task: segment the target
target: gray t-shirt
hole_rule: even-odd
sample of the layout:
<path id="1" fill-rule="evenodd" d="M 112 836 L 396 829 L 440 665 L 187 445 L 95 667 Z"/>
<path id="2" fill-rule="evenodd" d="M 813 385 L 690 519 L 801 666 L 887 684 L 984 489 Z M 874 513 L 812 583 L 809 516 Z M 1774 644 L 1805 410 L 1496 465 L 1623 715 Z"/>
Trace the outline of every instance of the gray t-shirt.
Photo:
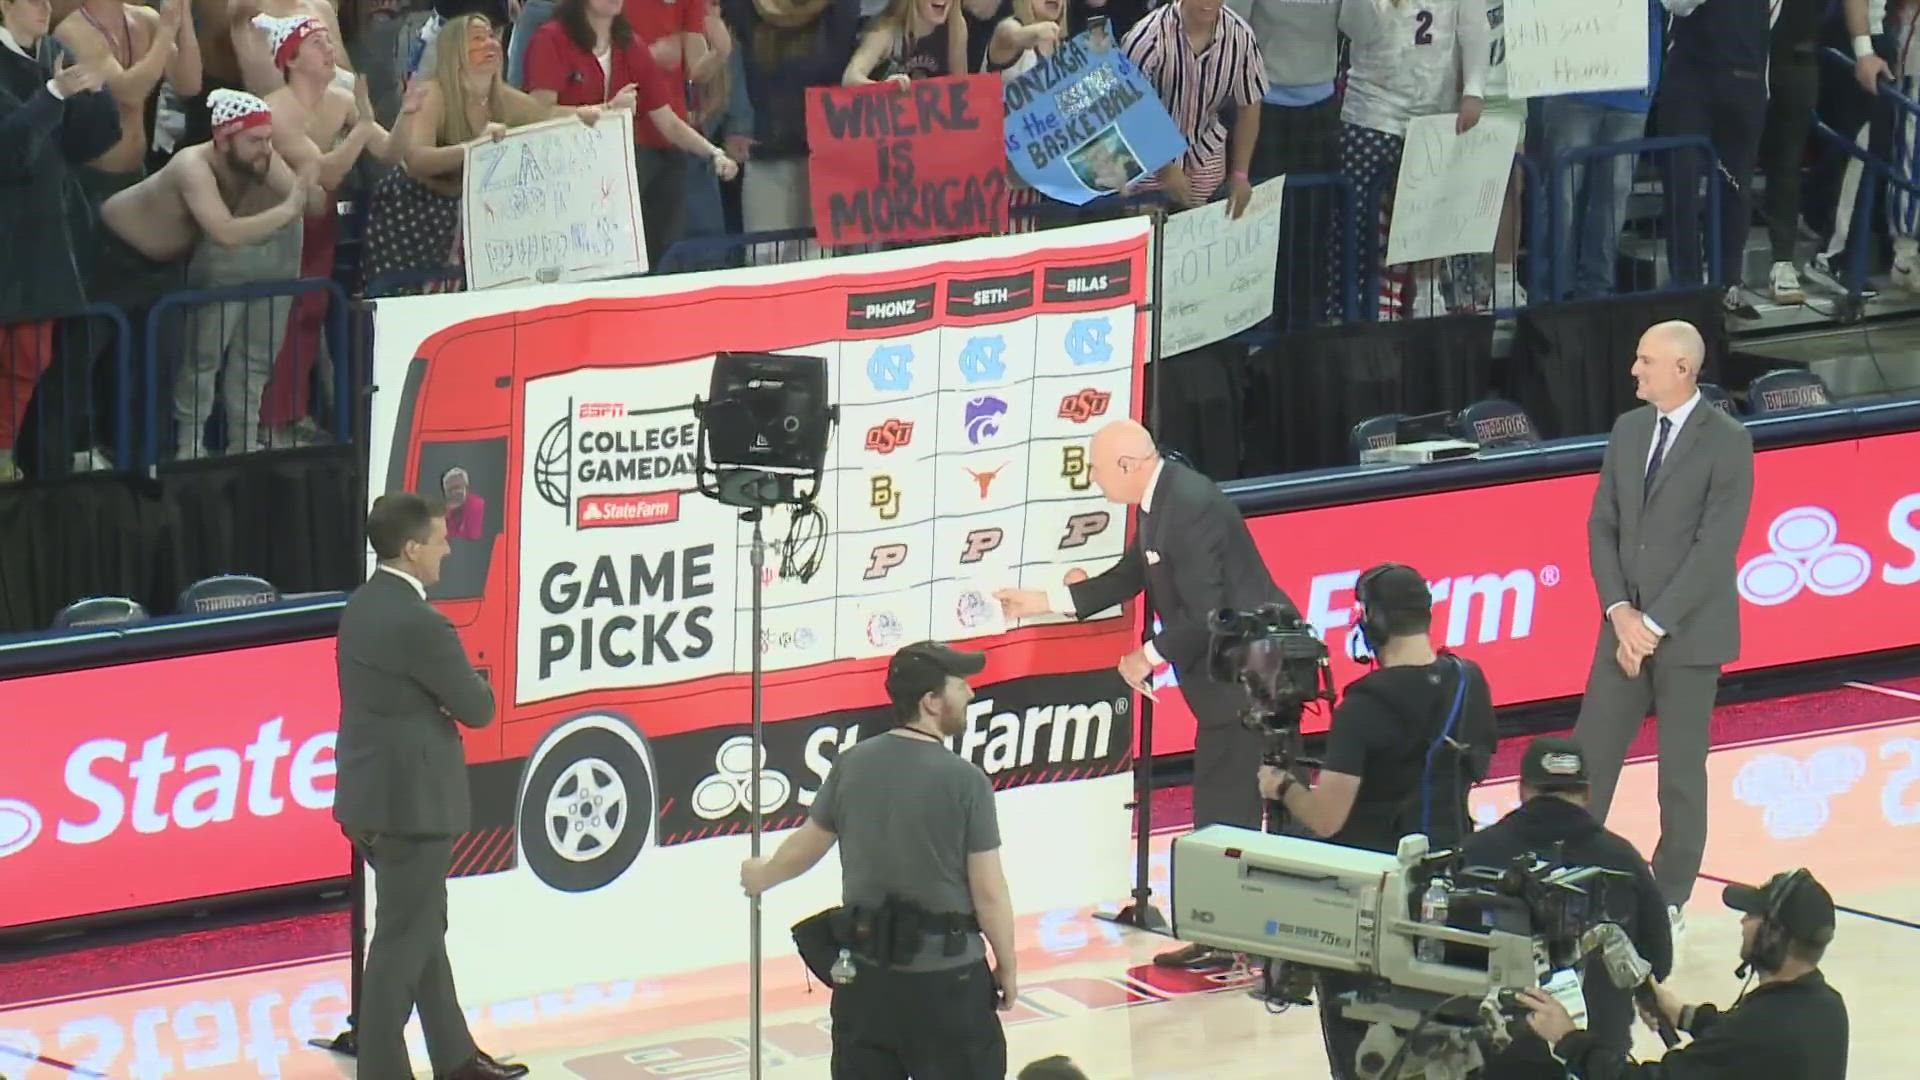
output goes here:
<path id="1" fill-rule="evenodd" d="M 912 735 L 887 734 L 865 738 L 839 756 L 812 804 L 810 819 L 838 836 L 845 905 L 877 906 L 890 895 L 917 903 L 933 913 L 973 913 L 967 873 L 968 855 L 997 849 L 1001 843 L 992 785 L 983 771 L 942 744 Z M 980 934 L 971 934 L 961 955 L 945 956 L 941 937 L 935 935 L 906 970 L 938 970 L 980 961 L 986 954 Z"/>

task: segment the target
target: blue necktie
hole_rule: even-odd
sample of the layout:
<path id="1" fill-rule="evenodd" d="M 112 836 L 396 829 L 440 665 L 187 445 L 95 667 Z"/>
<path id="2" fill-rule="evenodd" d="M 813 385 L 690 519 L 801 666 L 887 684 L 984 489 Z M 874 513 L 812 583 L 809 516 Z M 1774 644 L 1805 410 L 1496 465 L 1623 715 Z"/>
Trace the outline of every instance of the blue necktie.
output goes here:
<path id="1" fill-rule="evenodd" d="M 1672 424 L 1670 417 L 1661 416 L 1659 420 L 1658 436 L 1646 471 L 1643 490 L 1643 501 L 1649 496 L 1657 474 L 1662 464 Z"/>

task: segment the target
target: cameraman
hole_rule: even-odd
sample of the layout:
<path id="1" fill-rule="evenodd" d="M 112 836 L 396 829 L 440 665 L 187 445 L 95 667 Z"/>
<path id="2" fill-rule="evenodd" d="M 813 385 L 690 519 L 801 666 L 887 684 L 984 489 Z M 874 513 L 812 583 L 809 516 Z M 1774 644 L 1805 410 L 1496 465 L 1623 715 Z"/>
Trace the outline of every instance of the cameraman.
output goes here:
<path id="1" fill-rule="evenodd" d="M 1424 577 L 1410 567 L 1388 562 L 1362 573 L 1355 588 L 1359 632 L 1378 667 L 1349 686 L 1332 719 L 1318 785 L 1312 788 L 1284 769 L 1263 765 L 1259 773 L 1260 794 L 1283 807 L 1287 823 L 1280 831 L 1304 831 L 1337 844 L 1391 853 L 1405 834 L 1425 833 L 1435 851 L 1458 844 L 1468 831 L 1467 791 L 1487 771 L 1497 739 L 1490 691 L 1478 666 L 1455 656 L 1436 653 L 1430 638 L 1432 596 Z M 1315 977 L 1323 1033 L 1335 1079 L 1350 1077 L 1367 1025 L 1337 1017 L 1332 1004 L 1343 994 L 1366 986 L 1366 978 L 1328 972 Z"/>
<path id="2" fill-rule="evenodd" d="M 1657 982 L 1668 978 L 1672 961 L 1671 929 L 1664 899 L 1647 864 L 1630 842 L 1606 830 L 1586 809 L 1590 780 L 1580 744 L 1569 738 L 1545 737 L 1532 740 L 1522 757 L 1519 786 L 1522 805 L 1500 821 L 1467 838 L 1461 846 L 1463 866 L 1503 867 L 1528 854 L 1567 866 L 1592 866 L 1632 874 L 1637 902 L 1630 918 L 1620 923 Z M 1634 1012 L 1631 991 L 1615 988 L 1599 955 L 1587 962 L 1582 983 L 1588 1018 L 1587 1036 L 1596 1044 L 1622 1056 L 1631 1049 Z M 1566 1068 L 1552 1060 L 1543 1042 L 1520 1038 L 1485 1066 L 1484 1080 L 1563 1080 Z"/>
<path id="3" fill-rule="evenodd" d="M 1670 1050 L 1658 1062 L 1638 1063 L 1577 1029 L 1563 1006 L 1542 991 L 1526 990 L 1519 998 L 1529 1012 L 1528 1021 L 1576 1080 L 1748 1080 L 1845 1080 L 1850 1026 L 1843 998 L 1826 983 L 1818 965 L 1835 931 L 1835 909 L 1829 893 L 1805 869 L 1776 875 L 1764 886 L 1728 885 L 1722 895 L 1727 906 L 1743 913 L 1739 977 L 1753 970 L 1759 982 L 1723 1015 L 1712 1005 L 1685 1005 L 1665 986 L 1654 987 L 1660 1011 L 1676 1029 L 1694 1036 L 1690 1044 Z"/>
<path id="4" fill-rule="evenodd" d="M 839 843 L 843 906 L 801 925 L 823 919 L 831 931 L 827 955 L 839 950 L 853 966 L 852 979 L 836 986 L 831 1001 L 832 1075 L 837 1078 L 914 1077 L 929 1080 L 1005 1080 L 1006 1039 L 995 1009 L 1010 1009 L 1017 997 L 1014 915 L 999 852 L 1001 839 L 992 784 L 977 766 L 954 753 L 947 742 L 964 730 L 972 692 L 966 680 L 984 670 L 985 655 L 921 641 L 901 648 L 891 659 L 885 681 L 895 726 L 842 752 L 819 789 L 806 823 L 787 838 L 770 858 L 748 859 L 741 867 L 742 888 L 753 897 L 808 870 Z M 982 934 L 992 949 L 993 967 L 988 962 Z"/>

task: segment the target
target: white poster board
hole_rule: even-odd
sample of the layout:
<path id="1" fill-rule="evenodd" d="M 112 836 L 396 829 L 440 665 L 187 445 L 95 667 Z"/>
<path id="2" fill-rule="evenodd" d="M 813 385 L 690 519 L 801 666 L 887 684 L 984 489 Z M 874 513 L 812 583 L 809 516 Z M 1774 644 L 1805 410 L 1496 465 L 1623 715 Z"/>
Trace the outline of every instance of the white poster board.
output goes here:
<path id="1" fill-rule="evenodd" d="M 468 289 L 479 290 L 536 283 L 593 280 L 642 274 L 648 269 L 634 155 L 633 118 L 628 111 L 606 111 L 592 127 L 570 116 L 511 130 L 501 140 L 467 143 L 463 176 L 462 225 Z"/>
<path id="2" fill-rule="evenodd" d="M 1395 266 L 1459 254 L 1491 252 L 1519 140 L 1521 121 L 1516 117 L 1484 117 L 1465 134 L 1456 134 L 1457 114 L 1448 113 L 1409 120 L 1393 207 L 1386 264 Z"/>
<path id="3" fill-rule="evenodd" d="M 1508 94 L 1516 99 L 1602 91 L 1643 90 L 1649 82 L 1649 29 L 1646 0 L 1505 0 L 1505 33 Z"/>
<path id="4" fill-rule="evenodd" d="M 1168 216 L 1163 229 L 1164 250 L 1160 264 L 1161 355 L 1174 356 L 1227 338 L 1259 323 L 1272 314 L 1285 177 L 1276 177 L 1257 186 L 1243 215 L 1237 221 L 1229 216 L 1227 201 L 1217 201 Z"/>

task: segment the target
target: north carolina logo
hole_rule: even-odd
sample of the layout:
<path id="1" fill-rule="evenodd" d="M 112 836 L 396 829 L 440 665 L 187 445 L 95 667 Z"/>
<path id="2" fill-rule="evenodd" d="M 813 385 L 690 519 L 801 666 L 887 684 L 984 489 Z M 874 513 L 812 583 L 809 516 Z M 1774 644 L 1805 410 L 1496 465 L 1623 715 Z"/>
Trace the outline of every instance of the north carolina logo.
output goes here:
<path id="1" fill-rule="evenodd" d="M 877 348 L 867 363 L 867 375 L 873 390 L 885 392 L 902 392 L 910 389 L 912 383 L 911 366 L 913 355 L 910 347 L 902 345 L 884 345 Z"/>
<path id="2" fill-rule="evenodd" d="M 1113 348 L 1110 338 L 1112 327 L 1110 319 L 1104 316 L 1077 319 L 1069 327 L 1064 344 L 1064 350 L 1075 366 L 1088 366 L 1106 364 L 1112 360 Z"/>
<path id="3" fill-rule="evenodd" d="M 970 384 L 999 380 L 1005 377 L 1006 365 L 1002 357 L 1006 347 L 1004 336 L 999 335 L 971 337 L 961 351 L 957 363 L 963 379 Z"/>

